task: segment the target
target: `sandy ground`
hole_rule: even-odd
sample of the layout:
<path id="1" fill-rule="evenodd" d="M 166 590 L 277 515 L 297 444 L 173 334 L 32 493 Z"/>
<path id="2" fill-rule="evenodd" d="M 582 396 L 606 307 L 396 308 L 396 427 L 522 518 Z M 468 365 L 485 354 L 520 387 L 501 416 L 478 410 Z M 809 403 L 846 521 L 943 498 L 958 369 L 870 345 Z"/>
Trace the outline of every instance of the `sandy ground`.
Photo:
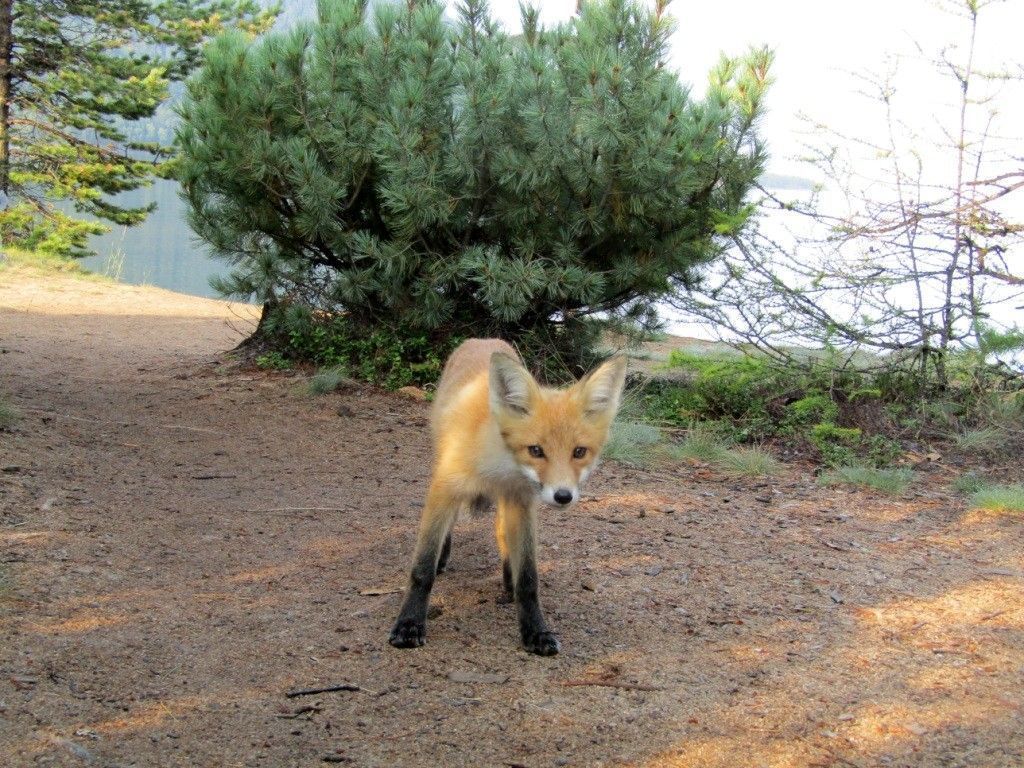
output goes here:
<path id="1" fill-rule="evenodd" d="M 0 388 L 24 416 L 0 441 L 0 764 L 7 766 L 311 766 L 334 762 L 362 766 L 1021 766 L 1024 761 L 1024 569 L 1021 518 L 972 513 L 945 487 L 953 472 L 939 465 L 902 498 L 817 488 L 809 466 L 793 466 L 770 482 L 737 481 L 698 465 L 644 472 L 607 462 L 575 511 L 546 513 L 541 526 L 541 599 L 564 647 L 558 657 L 538 658 L 519 650 L 513 607 L 495 603 L 500 583 L 489 520 L 459 522 L 449 571 L 437 582 L 427 647 L 412 651 L 393 650 L 385 639 L 398 607 L 429 465 L 426 405 L 363 387 L 317 398 L 306 393 L 301 376 L 238 369 L 223 355 L 254 321 L 250 309 L 143 288 L 19 275 L 0 272 Z M 343 683 L 359 689 L 287 698 L 290 690 Z"/>

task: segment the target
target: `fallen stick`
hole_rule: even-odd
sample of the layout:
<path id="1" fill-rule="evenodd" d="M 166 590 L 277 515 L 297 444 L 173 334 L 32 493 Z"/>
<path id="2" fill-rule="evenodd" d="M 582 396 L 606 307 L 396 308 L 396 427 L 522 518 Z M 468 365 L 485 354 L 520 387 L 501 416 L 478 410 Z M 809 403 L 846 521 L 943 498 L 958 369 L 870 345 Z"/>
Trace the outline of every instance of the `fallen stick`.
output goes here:
<path id="1" fill-rule="evenodd" d="M 234 474 L 207 474 L 205 475 L 198 475 L 192 476 L 192 479 L 199 480 L 228 479 L 233 479 L 238 477 Z"/>
<path id="2" fill-rule="evenodd" d="M 361 691 L 366 690 L 359 686 L 346 683 L 341 684 L 311 688 L 301 689 L 297 689 L 286 692 L 286 697 L 291 698 L 310 695 L 315 695 L 321 693 L 345 691 Z"/>
<path id="3" fill-rule="evenodd" d="M 983 622 L 988 621 L 1003 615 L 1009 612 L 1009 609 L 1004 609 L 987 614 L 981 617 L 979 621 Z"/>
<path id="4" fill-rule="evenodd" d="M 588 679 L 562 681 L 561 685 L 565 687 L 593 686 L 618 688 L 627 690 L 650 691 L 659 691 L 665 689 L 660 686 L 656 686 L 604 680 Z"/>
<path id="5" fill-rule="evenodd" d="M 256 513 L 271 513 L 294 512 L 335 511 L 340 512 L 347 511 L 351 511 L 353 507 L 279 507 L 275 508 L 259 508 L 239 510 L 243 512 Z"/>

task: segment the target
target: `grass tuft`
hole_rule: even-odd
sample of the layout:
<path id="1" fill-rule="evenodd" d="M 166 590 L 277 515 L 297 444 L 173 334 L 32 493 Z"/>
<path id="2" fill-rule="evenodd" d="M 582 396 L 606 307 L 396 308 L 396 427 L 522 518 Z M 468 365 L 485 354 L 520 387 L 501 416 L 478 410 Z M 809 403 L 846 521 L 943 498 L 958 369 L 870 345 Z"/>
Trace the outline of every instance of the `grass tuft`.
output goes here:
<path id="1" fill-rule="evenodd" d="M 753 477 L 765 477 L 777 474 L 781 469 L 781 463 L 765 450 L 757 447 L 740 447 L 725 451 L 715 462 L 719 466 L 732 473 Z"/>
<path id="2" fill-rule="evenodd" d="M 635 466 L 645 466 L 649 464 L 657 451 L 662 439 L 660 430 L 652 425 L 627 419 L 617 419 L 612 426 L 603 453 L 604 457 Z"/>
<path id="3" fill-rule="evenodd" d="M 1012 485 L 998 485 L 984 486 L 973 492 L 969 500 L 972 508 L 1001 512 L 1024 512 L 1024 484 L 1014 484 Z"/>
<path id="4" fill-rule="evenodd" d="M 951 483 L 952 487 L 956 492 L 969 495 L 975 493 L 985 487 L 984 479 L 980 475 L 973 471 L 969 471 L 959 476 Z"/>
<path id="5" fill-rule="evenodd" d="M 958 448 L 966 452 L 980 453 L 988 453 L 996 451 L 1005 445 L 1008 437 L 1004 430 L 994 427 L 986 427 L 972 430 L 966 430 L 955 437 L 955 442 Z"/>
<path id="6" fill-rule="evenodd" d="M 914 479 L 914 474 L 912 470 L 904 468 L 892 469 L 881 469 L 858 466 L 839 467 L 822 474 L 818 482 L 823 485 L 831 485 L 844 484 L 861 486 L 887 493 L 896 494 L 901 493 L 906 490 Z"/>
<path id="7" fill-rule="evenodd" d="M 105 282 L 111 282 L 110 278 L 92 272 L 84 268 L 76 259 L 42 252 L 5 247 L 0 253 L 0 272 L 8 271 L 33 275 L 62 275 L 94 281 Z"/>
<path id="8" fill-rule="evenodd" d="M 728 445 L 715 433 L 699 426 L 691 426 L 687 431 L 686 436 L 682 442 L 672 448 L 670 453 L 673 458 L 682 460 L 686 459 L 711 463 L 719 462 L 729 449 Z"/>
<path id="9" fill-rule="evenodd" d="M 308 386 L 310 392 L 316 395 L 325 394 L 335 390 L 344 383 L 348 381 L 348 370 L 343 366 L 333 366 L 319 370 L 310 380 Z"/>
<path id="10" fill-rule="evenodd" d="M 0 398 L 0 429 L 9 429 L 15 425 L 21 418 L 21 413 L 12 405 L 2 398 Z"/>

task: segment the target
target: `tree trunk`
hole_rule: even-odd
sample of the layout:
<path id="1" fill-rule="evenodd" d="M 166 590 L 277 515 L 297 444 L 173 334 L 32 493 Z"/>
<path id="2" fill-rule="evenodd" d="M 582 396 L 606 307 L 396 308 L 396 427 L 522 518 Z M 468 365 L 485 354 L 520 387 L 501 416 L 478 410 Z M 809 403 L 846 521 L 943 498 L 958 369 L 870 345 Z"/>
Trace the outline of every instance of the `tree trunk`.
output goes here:
<path id="1" fill-rule="evenodd" d="M 234 351 L 243 351 L 259 345 L 267 339 L 267 323 L 278 308 L 279 304 L 276 300 L 268 300 L 263 305 L 261 315 L 257 325 L 252 334 L 241 341 L 234 349 Z"/>
<path id="2" fill-rule="evenodd" d="M 10 161 L 10 114 L 12 70 L 13 35 L 13 0 L 0 0 L 0 196 L 1 194 L 0 207 L 6 208 L 8 204 Z"/>

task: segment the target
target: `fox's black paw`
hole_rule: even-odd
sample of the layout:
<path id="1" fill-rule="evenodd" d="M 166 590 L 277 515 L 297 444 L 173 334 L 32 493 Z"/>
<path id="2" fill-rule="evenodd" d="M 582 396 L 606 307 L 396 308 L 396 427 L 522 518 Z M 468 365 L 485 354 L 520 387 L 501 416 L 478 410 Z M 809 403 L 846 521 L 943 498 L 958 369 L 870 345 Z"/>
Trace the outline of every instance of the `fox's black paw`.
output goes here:
<path id="1" fill-rule="evenodd" d="M 514 597 L 512 591 L 503 589 L 498 595 L 495 599 L 495 602 L 500 605 L 510 604 L 514 601 Z"/>
<path id="2" fill-rule="evenodd" d="M 543 656 L 553 656 L 560 652 L 560 644 L 555 635 L 549 631 L 542 631 L 540 632 L 533 632 L 523 636 L 523 645 L 525 650 L 531 653 Z"/>
<path id="3" fill-rule="evenodd" d="M 424 646 L 426 639 L 425 622 L 412 619 L 401 619 L 396 622 L 389 636 L 389 643 L 396 648 L 412 648 Z"/>

